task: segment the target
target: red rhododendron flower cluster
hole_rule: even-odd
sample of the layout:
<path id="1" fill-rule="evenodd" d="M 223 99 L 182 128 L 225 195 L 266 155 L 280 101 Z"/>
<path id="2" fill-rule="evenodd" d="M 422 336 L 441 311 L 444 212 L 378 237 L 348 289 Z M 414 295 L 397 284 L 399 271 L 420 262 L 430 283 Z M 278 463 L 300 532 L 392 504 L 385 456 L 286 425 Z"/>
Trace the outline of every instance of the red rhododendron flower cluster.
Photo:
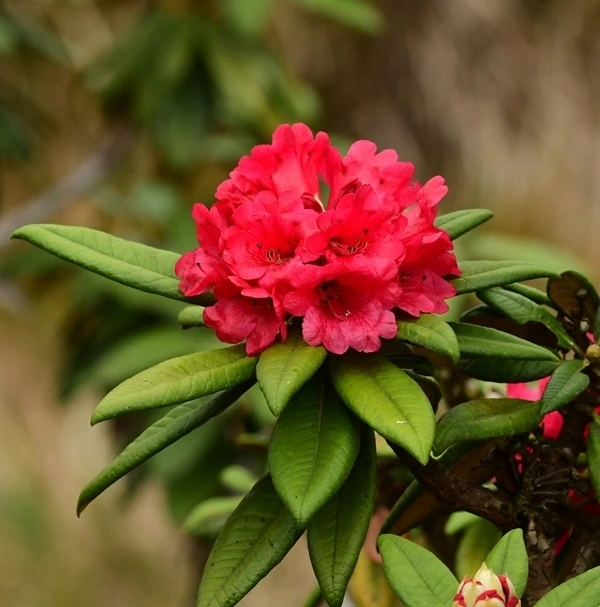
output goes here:
<path id="1" fill-rule="evenodd" d="M 368 141 L 354 142 L 345 158 L 334 148 L 325 132 L 314 135 L 305 124 L 282 125 L 273 134 L 272 144 L 255 146 L 216 191 L 216 202 L 210 209 L 198 203 L 193 210 L 200 247 L 183 255 L 175 267 L 185 296 L 195 296 L 213 289 L 216 302 L 203 313 L 206 325 L 215 329 L 220 340 L 229 343 L 247 342 L 247 353 L 253 356 L 271 344 L 278 335 L 286 339 L 286 324 L 291 316 L 303 318 L 303 337 L 309 345 L 322 345 L 338 355 L 350 348 L 369 353 L 379 349 L 381 338 L 393 338 L 397 331 L 395 308 L 416 317 L 423 313 L 442 313 L 448 309 L 445 300 L 456 293 L 447 279 L 459 274 L 449 235 L 433 226 L 437 204 L 448 190 L 440 176 L 422 185 L 413 179 L 414 165 L 400 161 L 392 149 L 377 153 L 376 145 Z M 330 188 L 326 206 L 320 198 L 321 181 Z"/>

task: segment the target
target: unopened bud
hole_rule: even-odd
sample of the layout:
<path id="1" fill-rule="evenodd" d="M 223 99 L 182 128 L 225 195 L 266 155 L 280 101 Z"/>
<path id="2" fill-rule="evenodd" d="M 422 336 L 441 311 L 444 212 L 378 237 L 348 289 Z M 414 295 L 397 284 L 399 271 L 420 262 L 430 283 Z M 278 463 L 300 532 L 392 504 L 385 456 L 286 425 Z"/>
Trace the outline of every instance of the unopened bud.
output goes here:
<path id="1" fill-rule="evenodd" d="M 465 578 L 459 587 L 453 602 L 452 607 L 521 607 L 521 603 L 510 580 L 504 575 L 495 575 L 484 562 L 473 578 Z"/>
<path id="2" fill-rule="evenodd" d="M 586 358 L 592 362 L 592 363 L 596 363 L 600 362 L 600 345 L 595 343 L 590 345 L 587 349 L 586 354 Z"/>

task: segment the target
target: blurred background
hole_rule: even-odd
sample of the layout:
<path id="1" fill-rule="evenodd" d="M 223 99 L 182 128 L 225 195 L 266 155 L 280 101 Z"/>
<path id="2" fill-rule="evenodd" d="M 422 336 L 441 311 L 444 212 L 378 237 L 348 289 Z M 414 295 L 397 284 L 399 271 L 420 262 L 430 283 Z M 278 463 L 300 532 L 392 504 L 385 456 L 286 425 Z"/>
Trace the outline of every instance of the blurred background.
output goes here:
<path id="1" fill-rule="evenodd" d="M 180 252 L 195 246 L 190 210 L 195 201 L 211 203 L 216 187 L 253 144 L 267 141 L 277 124 L 298 121 L 328 132 L 342 149 L 360 137 L 397 149 L 402 159 L 415 162 L 419 179 L 444 174 L 451 190 L 440 212 L 472 207 L 491 208 L 497 215 L 491 224 L 460 241 L 460 257 L 538 260 L 559 270 L 578 269 L 600 277 L 600 0 L 45 0 L 0 0 L 0 605 L 24 607 L 192 606 L 203 560 L 218 526 L 264 465 L 265 437 L 272 421 L 258 394 L 250 394 L 227 420 L 211 423 L 161 454 L 105 494 L 77 520 L 74 507 L 81 487 L 153 418 L 135 418 L 89 429 L 89 414 L 105 392 L 134 373 L 167 358 L 216 345 L 210 333 L 179 331 L 176 321 L 178 303 L 135 292 L 69 266 L 32 247 L 8 240 L 12 231 L 25 223 L 46 222 L 86 226 Z M 315 582 L 302 544 L 242 605 L 300 604 Z M 365 579 L 377 580 L 380 572 L 365 565 L 353 583 L 358 607 L 392 604 L 384 589 L 373 596 L 361 591 Z"/>

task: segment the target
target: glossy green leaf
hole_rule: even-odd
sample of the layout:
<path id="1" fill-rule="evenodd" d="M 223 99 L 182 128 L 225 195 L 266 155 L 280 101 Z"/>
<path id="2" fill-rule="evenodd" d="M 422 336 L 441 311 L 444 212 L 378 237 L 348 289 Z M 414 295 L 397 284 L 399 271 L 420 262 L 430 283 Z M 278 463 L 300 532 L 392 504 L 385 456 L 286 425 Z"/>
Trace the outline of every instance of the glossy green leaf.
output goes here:
<path id="1" fill-rule="evenodd" d="M 462 358 L 472 359 L 474 358 L 503 359 L 532 361 L 558 361 L 558 357 L 549 350 L 508 333 L 487 327 L 464 323 L 457 323 L 451 322 L 450 324 L 457 337 Z"/>
<path id="2" fill-rule="evenodd" d="M 550 591 L 536 603 L 536 607 L 600 607 L 600 567 L 596 567 L 576 577 L 571 579 Z"/>
<path id="3" fill-rule="evenodd" d="M 204 326 L 204 307 L 200 306 L 189 306 L 180 311 L 178 318 L 178 323 L 184 328 L 189 328 L 193 327 Z"/>
<path id="4" fill-rule="evenodd" d="M 567 271 L 556 277 L 551 278 L 547 284 L 547 293 L 549 297 L 564 314 L 575 321 L 579 321 L 585 318 L 591 325 L 594 321 L 597 310 L 600 304 L 600 297 L 594 287 L 586 277 L 579 273 L 574 271 Z"/>
<path id="5" fill-rule="evenodd" d="M 242 496 L 229 496 L 225 497 L 218 497 L 207 499 L 196 506 L 188 515 L 183 524 L 184 530 L 192 534 L 202 538 L 211 540 L 215 538 L 227 520 L 242 501 Z"/>
<path id="6" fill-rule="evenodd" d="M 546 387 L 541 400 L 541 413 L 545 414 L 563 407 L 569 403 L 586 389 L 590 382 L 590 377 L 580 371 L 586 367 L 586 361 L 574 359 L 562 363 L 553 373 L 549 383 Z"/>
<path id="7" fill-rule="evenodd" d="M 504 383 L 528 382 L 544 378 L 552 374 L 558 367 L 561 362 L 541 361 L 507 360 L 500 359 L 494 360 L 491 358 L 481 359 L 471 359 L 465 358 L 458 364 L 464 373 L 471 377 L 485 381 Z"/>
<path id="8" fill-rule="evenodd" d="M 105 468 L 85 486 L 80 495 L 77 506 L 77 514 L 80 515 L 90 502 L 99 496 L 102 492 L 128 473 L 167 447 L 221 413 L 231 405 L 250 387 L 251 383 L 245 383 L 210 397 L 209 396 L 197 401 L 186 403 L 175 408 L 145 430 L 131 443 Z"/>
<path id="9" fill-rule="evenodd" d="M 31 224 L 14 231 L 12 238 L 25 240 L 58 257 L 112 280 L 139 290 L 179 300 L 186 300 L 179 288 L 179 281 L 174 272 L 175 265 L 181 255 L 177 253 L 158 249 L 142 244 L 129 241 L 89 228 L 44 224 Z"/>
<path id="10" fill-rule="evenodd" d="M 554 316 L 546 309 L 525 296 L 500 287 L 497 287 L 477 292 L 477 296 L 487 305 L 500 311 L 509 318 L 520 324 L 524 324 L 530 321 L 539 322 L 543 324 L 557 336 L 560 346 L 567 349 L 573 348 L 574 342 L 572 338 L 565 330 L 555 316 Z"/>
<path id="11" fill-rule="evenodd" d="M 520 597 L 524 592 L 527 584 L 529 567 L 528 560 L 528 556 L 523 537 L 523 531 L 520 529 L 514 529 L 503 536 L 502 538 L 485 558 L 486 565 L 497 575 L 506 575 L 510 580 L 515 588 L 516 594 Z"/>
<path id="12" fill-rule="evenodd" d="M 452 240 L 456 239 L 475 228 L 493 218 L 493 213 L 485 209 L 470 209 L 466 210 L 461 210 L 445 214 L 438 217 L 435 221 L 435 226 L 442 229 L 447 232 Z"/>
<path id="13" fill-rule="evenodd" d="M 279 563 L 296 542 L 304 531 L 304 527 L 296 522 L 277 494 L 268 475 L 256 484 L 252 491 L 246 496 L 225 524 L 215 543 L 205 566 L 200 586 L 197 607 L 233 607 L 263 578 Z"/>
<path id="14" fill-rule="evenodd" d="M 529 285 L 518 283 L 507 285 L 504 288 L 515 293 L 522 295 L 528 298 L 532 301 L 540 305 L 546 305 L 544 306 L 554 307 L 552 300 L 548 297 L 546 293 L 536 288 Z"/>
<path id="15" fill-rule="evenodd" d="M 450 570 L 434 555 L 423 547 L 404 538 L 391 535 L 381 535 L 378 540 L 378 546 L 381 554 L 386 575 L 395 593 L 407 607 L 446 607 L 450 606 L 458 588 L 458 582 Z"/>
<path id="16" fill-rule="evenodd" d="M 374 434 L 372 430 L 363 425 L 361 435 L 361 447 L 353 469 L 339 491 L 312 519 L 308 528 L 308 545 L 311 561 L 324 598 L 331 607 L 341 607 L 349 580 L 355 567 L 368 530 L 375 503 L 377 462 Z"/>
<path id="17" fill-rule="evenodd" d="M 306 524 L 311 518 L 340 488 L 350 473 L 358 452 L 360 443 L 358 425 L 335 392 L 326 374 L 319 373 L 306 383 L 292 399 L 276 423 L 269 447 L 269 465 L 274 484 L 281 498 L 299 523 Z"/>
<path id="18" fill-rule="evenodd" d="M 431 405 L 427 397 L 416 382 L 392 363 L 377 355 L 346 354 L 342 357 L 331 357 L 331 376 L 336 390 L 344 402 L 360 418 L 383 437 L 402 447 L 424 465 L 429 458 L 435 429 L 435 420 Z"/>
<path id="19" fill-rule="evenodd" d="M 448 324 L 436 315 L 428 314 L 423 314 L 419 318 L 407 320 L 402 320 L 398 321 L 398 332 L 396 338 L 418 346 L 426 348 L 432 351 L 448 357 L 456 363 L 460 357 L 460 353 L 457 340 L 453 330 Z"/>
<path id="20" fill-rule="evenodd" d="M 529 401 L 517 399 L 499 398 L 501 399 L 479 399 L 466 402 L 451 409 L 439 420 L 435 437 L 434 448 L 437 453 L 442 453 L 455 444 L 464 441 L 481 440 L 512 435 L 531 431 L 537 426 L 541 418 L 539 404 Z"/>
<path id="21" fill-rule="evenodd" d="M 464 511 L 456 511 L 449 516 L 444 526 L 444 533 L 447 535 L 453 535 L 462 531 L 471 526 L 476 522 L 482 520 L 480 516 Z"/>
<path id="22" fill-rule="evenodd" d="M 93 413 L 92 425 L 123 414 L 174 405 L 188 401 L 232 387 L 253 378 L 257 361 L 256 357 L 247 357 L 243 344 L 233 347 L 196 353 L 171 359 L 144 371 L 127 380 L 114 389 L 102 400 Z"/>
<path id="23" fill-rule="evenodd" d="M 600 419 L 596 416 L 590 425 L 589 434 L 587 445 L 587 453 L 588 465 L 590 476 L 596 495 L 600 495 Z"/>
<path id="24" fill-rule="evenodd" d="M 301 330 L 297 328 L 291 330 L 286 341 L 274 344 L 261 353 L 257 368 L 257 379 L 270 409 L 275 416 L 279 416 L 293 396 L 318 370 L 327 356 L 327 352 L 323 346 L 311 347 L 303 340 Z"/>
<path id="25" fill-rule="evenodd" d="M 457 290 L 457 294 L 463 294 L 498 286 L 502 286 L 530 279 L 554 276 L 555 272 L 527 262 L 511 261 L 465 261 L 460 264 L 461 276 L 450 281 Z"/>

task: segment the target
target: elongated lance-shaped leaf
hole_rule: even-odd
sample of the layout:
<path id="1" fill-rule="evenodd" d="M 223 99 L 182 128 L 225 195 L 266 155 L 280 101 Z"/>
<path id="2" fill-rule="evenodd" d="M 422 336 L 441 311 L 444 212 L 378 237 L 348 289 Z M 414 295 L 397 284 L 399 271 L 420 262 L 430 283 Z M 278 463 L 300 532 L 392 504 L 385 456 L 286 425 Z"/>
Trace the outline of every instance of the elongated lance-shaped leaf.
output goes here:
<path id="1" fill-rule="evenodd" d="M 479 358 L 520 360 L 559 361 L 558 357 L 554 353 L 547 349 L 507 333 L 492 328 L 469 324 L 451 322 L 450 324 L 456 334 L 462 358 Z"/>
<path id="2" fill-rule="evenodd" d="M 127 380 L 115 388 L 100 402 L 92 416 L 92 425 L 123 414 L 179 404 L 235 386 L 254 378 L 257 361 L 256 357 L 246 357 L 243 344 L 229 348 L 200 352 L 171 359 L 144 371 Z"/>
<path id="3" fill-rule="evenodd" d="M 459 366 L 468 376 L 485 381 L 490 381 L 504 383 L 508 383 L 527 382 L 542 379 L 550 375 L 559 367 L 561 363 L 557 361 L 535 361 L 483 358 L 472 359 L 466 358 L 460 361 Z"/>
<path id="4" fill-rule="evenodd" d="M 277 421 L 269 447 L 269 466 L 274 484 L 281 498 L 299 523 L 306 525 L 311 518 L 341 487 L 351 470 L 359 450 L 359 427 L 357 421 L 345 407 L 334 390 L 326 373 L 318 373 L 298 391 Z"/>
<path id="5" fill-rule="evenodd" d="M 597 567 L 567 581 L 550 591 L 536 603 L 536 607 L 600 607 L 600 567 Z"/>
<path id="6" fill-rule="evenodd" d="M 187 300 L 179 288 L 179 280 L 173 271 L 180 254 L 125 240 L 100 231 L 82 227 L 65 226 L 49 224 L 31 224 L 14 231 L 12 238 L 25 240 L 60 258 L 124 285 L 146 292 L 178 300 Z M 201 296 L 198 300 L 210 301 L 210 296 Z"/>
<path id="7" fill-rule="evenodd" d="M 80 495 L 77 506 L 77 514 L 80 515 L 87 505 L 118 480 L 137 467 L 184 436 L 188 434 L 228 408 L 251 386 L 252 382 L 247 382 L 218 394 L 196 401 L 180 405 L 172 410 L 159 420 L 150 426 L 131 443 L 105 468 L 85 486 Z"/>
<path id="8" fill-rule="evenodd" d="M 308 545 L 311 561 L 324 598 L 331 607 L 340 607 L 343 602 L 347 586 L 355 567 L 366 536 L 375 503 L 377 458 L 373 431 L 366 426 L 362 426 L 360 451 L 350 474 L 338 493 L 313 517 L 308 528 Z"/>
<path id="9" fill-rule="evenodd" d="M 452 240 L 454 240 L 482 224 L 490 220 L 494 215 L 491 211 L 484 209 L 469 209 L 467 210 L 461 210 L 445 214 L 438 217 L 435 221 L 435 226 L 442 229 L 447 232 Z"/>
<path id="10" fill-rule="evenodd" d="M 419 461 L 425 465 L 429 457 L 435 430 L 435 419 L 429 400 L 417 383 L 403 371 L 390 362 L 377 355 L 346 354 L 342 357 L 332 357 L 330 367 L 332 379 L 336 390 L 344 402 L 360 418 L 383 437 L 405 449 Z"/>
<path id="11" fill-rule="evenodd" d="M 264 577 L 282 560 L 303 533 L 305 527 L 298 524 L 280 499 L 271 482 L 271 478 L 267 476 L 259 482 L 243 500 L 225 524 L 217 539 L 206 564 L 200 586 L 197 607 L 233 607 Z"/>
<path id="12" fill-rule="evenodd" d="M 539 403 L 517 399 L 499 398 L 501 399 L 479 399 L 466 402 L 451 409 L 439 420 L 435 437 L 434 448 L 437 453 L 442 453 L 455 444 L 460 442 L 472 440 L 481 440 L 512 435 L 531 431 L 539 424 L 541 417 Z"/>
<path id="13" fill-rule="evenodd" d="M 451 281 L 459 294 L 469 293 L 492 287 L 502 286 L 530 279 L 555 276 L 554 272 L 528 262 L 512 261 L 467 261 L 460 263 L 461 275 Z"/>
<path id="14" fill-rule="evenodd" d="M 485 560 L 488 567 L 497 575 L 506 575 L 512 583 L 518 596 L 522 596 L 527 585 L 529 565 L 527 552 L 523 538 L 523 531 L 520 529 L 516 529 L 505 534 L 488 555 Z"/>
<path id="15" fill-rule="evenodd" d="M 532 301 L 540 305 L 543 305 L 555 308 L 555 305 L 545 292 L 529 285 L 518 283 L 507 285 L 504 288 L 510 291 L 517 293 L 526 297 Z"/>
<path id="16" fill-rule="evenodd" d="M 529 321 L 540 322 L 555 334 L 561 347 L 570 350 L 574 344 L 573 338 L 567 332 L 556 318 L 546 309 L 525 296 L 500 287 L 496 287 L 477 292 L 478 298 L 489 306 L 498 310 L 512 320 L 520 324 L 524 324 Z"/>
<path id="17" fill-rule="evenodd" d="M 600 420 L 597 416 L 590 425 L 587 447 L 587 453 L 588 465 L 590 476 L 596 495 L 600 495 Z"/>
<path id="18" fill-rule="evenodd" d="M 437 316 L 430 314 L 423 314 L 419 318 L 403 320 L 398 321 L 398 332 L 396 338 L 446 356 L 456 363 L 460 357 L 460 353 L 458 343 L 455 335 L 451 327 L 444 321 Z"/>
<path id="19" fill-rule="evenodd" d="M 545 414 L 563 407 L 568 404 L 580 394 L 585 391 L 590 382 L 590 377 L 581 372 L 587 365 L 587 361 L 574 359 L 562 363 L 554 372 L 549 382 L 544 391 L 541 401 L 541 413 Z"/>
<path id="20" fill-rule="evenodd" d="M 407 607 L 446 607 L 450 606 L 458 588 L 458 581 L 449 569 L 433 554 L 423 547 L 404 538 L 391 535 L 381 535 L 378 541 L 378 546 L 381 554 L 386 575 L 394 591 Z"/>
<path id="21" fill-rule="evenodd" d="M 187 306 L 178 314 L 178 322 L 184 329 L 193 327 L 204 326 L 204 307 L 200 306 Z"/>
<path id="22" fill-rule="evenodd" d="M 327 355 L 325 348 L 321 346 L 314 347 L 310 346 L 303 340 L 300 328 L 295 328 L 290 331 L 286 341 L 274 344 L 261 353 L 257 368 L 257 379 L 271 412 L 276 416 L 280 415 L 292 397 L 314 374 L 321 366 Z"/>

